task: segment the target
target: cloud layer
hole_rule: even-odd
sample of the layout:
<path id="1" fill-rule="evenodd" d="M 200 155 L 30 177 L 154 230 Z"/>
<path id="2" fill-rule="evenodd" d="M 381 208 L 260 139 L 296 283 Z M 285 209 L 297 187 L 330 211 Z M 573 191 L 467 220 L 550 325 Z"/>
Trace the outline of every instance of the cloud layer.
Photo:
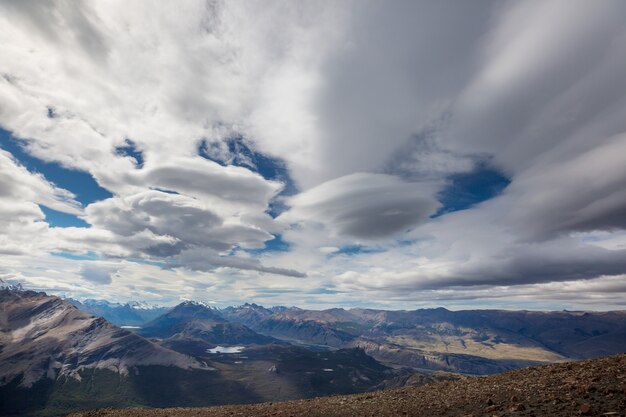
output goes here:
<path id="1" fill-rule="evenodd" d="M 55 184 L 35 169 L 28 169 L 0 143 L 0 252 L 6 259 L 0 276 L 22 280 L 42 288 L 104 297 L 122 294 L 170 303 L 178 297 L 320 305 L 330 304 L 404 306 L 428 304 L 523 305 L 540 308 L 618 306 L 626 267 L 626 44 L 625 3 L 620 0 L 463 3 L 398 1 L 388 5 L 377 2 L 228 2 L 184 1 L 175 7 L 147 2 L 2 2 L 0 9 L 0 125 L 27 154 L 67 172 L 87 172 L 111 197 L 79 203 L 71 181 Z M 458 174 L 482 182 L 454 192 L 487 196 L 456 212 L 450 186 Z M 59 227 L 47 214 L 50 210 L 83 219 L 89 227 Z M 487 168 L 509 184 L 498 194 L 482 192 L 491 186 L 479 173 Z M 247 146 L 231 146 L 235 138 Z"/>

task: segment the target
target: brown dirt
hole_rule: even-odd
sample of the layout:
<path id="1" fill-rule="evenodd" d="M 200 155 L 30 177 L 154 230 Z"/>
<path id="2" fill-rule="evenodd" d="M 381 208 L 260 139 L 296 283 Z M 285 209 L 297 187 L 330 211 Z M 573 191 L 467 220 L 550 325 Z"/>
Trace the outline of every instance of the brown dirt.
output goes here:
<path id="1" fill-rule="evenodd" d="M 487 377 L 467 377 L 457 381 L 436 383 L 420 387 L 381 391 L 349 396 L 337 396 L 279 403 L 194 408 L 98 410 L 72 414 L 72 417 L 200 417 L 245 416 L 421 416 L 426 417 L 447 416 L 500 416 L 626 416 L 626 354 L 604 358 L 521 369 Z"/>

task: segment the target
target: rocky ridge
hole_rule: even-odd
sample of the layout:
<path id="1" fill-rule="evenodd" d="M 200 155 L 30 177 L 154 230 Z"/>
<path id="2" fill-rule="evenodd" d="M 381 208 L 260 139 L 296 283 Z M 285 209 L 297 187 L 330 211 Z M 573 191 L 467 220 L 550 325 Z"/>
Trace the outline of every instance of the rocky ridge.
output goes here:
<path id="1" fill-rule="evenodd" d="M 0 386 L 7 384 L 17 377 L 21 377 L 20 386 L 27 387 L 44 377 L 54 379 L 63 376 L 79 379 L 81 371 L 88 369 L 107 369 L 123 375 L 128 373 L 129 368 L 139 365 L 155 365 L 174 366 L 184 369 L 210 369 L 207 365 L 187 356 L 164 348 L 125 330 L 112 325 L 102 318 L 97 318 L 81 311 L 59 298 L 31 291 L 21 291 L 2 289 L 0 293 L 0 304 L 2 308 L 0 315 Z"/>

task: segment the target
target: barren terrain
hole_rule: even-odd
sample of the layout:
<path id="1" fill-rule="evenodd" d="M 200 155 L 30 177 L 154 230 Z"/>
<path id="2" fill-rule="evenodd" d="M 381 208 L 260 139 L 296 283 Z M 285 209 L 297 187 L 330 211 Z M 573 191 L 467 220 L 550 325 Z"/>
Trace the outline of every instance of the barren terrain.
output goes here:
<path id="1" fill-rule="evenodd" d="M 436 383 L 419 387 L 390 390 L 347 396 L 338 396 L 277 403 L 199 408 L 97 410 L 72 414 L 71 417 L 142 417 L 157 416 L 166 417 L 278 416 L 429 416 L 575 416 L 579 415 L 600 416 L 624 416 L 626 411 L 626 354 L 578 362 L 562 363 L 516 370 L 485 377 L 466 377 L 460 380 Z"/>

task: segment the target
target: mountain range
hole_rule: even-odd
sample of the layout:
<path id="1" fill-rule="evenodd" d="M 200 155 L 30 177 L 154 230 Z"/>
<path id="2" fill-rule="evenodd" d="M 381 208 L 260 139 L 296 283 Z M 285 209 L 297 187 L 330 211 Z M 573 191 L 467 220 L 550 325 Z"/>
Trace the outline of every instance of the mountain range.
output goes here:
<path id="1" fill-rule="evenodd" d="M 222 317 L 219 311 L 203 304 L 191 301 L 185 301 L 161 316 L 145 324 L 137 333 L 145 337 L 158 339 L 160 344 L 169 348 L 191 354 L 199 355 L 205 353 L 207 349 L 213 348 L 218 345 L 264 345 L 278 343 L 284 343 L 272 337 L 262 335 L 239 323 L 231 323 Z"/>
<path id="2" fill-rule="evenodd" d="M 334 394 L 348 394 L 458 379 L 460 374 L 479 375 L 497 373 L 519 367 L 603 356 L 626 352 L 626 312 L 547 312 L 484 310 L 450 311 L 443 308 L 402 311 L 336 308 L 325 310 L 311 310 L 283 306 L 268 308 L 253 304 L 218 309 L 199 302 L 185 301 L 172 308 L 155 307 L 147 309 L 138 303 L 117 304 L 98 300 L 70 301 L 17 287 L 3 287 L 0 292 L 0 415 L 57 415 L 68 411 L 111 406 L 118 407 L 146 406 L 151 407 L 199 406 L 299 399 Z M 122 328 L 108 321 L 106 315 L 128 324 L 122 312 L 136 313 L 133 324 Z"/>
<path id="3" fill-rule="evenodd" d="M 252 303 L 219 309 L 188 300 L 170 311 L 163 307 L 151 310 L 166 313 L 155 319 L 149 317 L 142 322 L 136 319 L 133 324 L 143 327 L 137 331 L 142 336 L 165 339 L 163 343 L 170 346 L 191 345 L 190 340 L 202 347 L 201 341 L 207 344 L 288 343 L 316 349 L 360 348 L 376 359 L 391 366 L 404 366 L 427 371 L 437 370 L 470 374 L 490 374 L 525 366 L 575 359 L 584 359 L 620 353 L 626 349 L 626 312 L 469 310 L 451 311 L 444 308 L 393 311 L 357 308 L 351 309 L 334 308 L 325 310 L 313 310 L 281 306 L 268 308 Z M 208 316 L 202 320 L 190 320 L 177 324 L 178 329 L 168 325 L 180 311 L 191 309 L 194 305 Z M 97 315 L 92 306 L 106 303 L 93 301 L 82 304 L 88 306 L 85 310 Z M 187 310 L 184 315 L 193 315 Z"/>
<path id="4" fill-rule="evenodd" d="M 165 314 L 153 320 L 135 321 L 135 326 L 143 326 L 137 332 L 143 336 L 163 338 L 170 347 L 194 340 L 201 347 L 200 340 L 207 344 L 268 343 L 284 342 L 315 349 L 360 348 L 376 359 L 391 366 L 404 366 L 427 371 L 444 371 L 471 374 L 490 374 L 525 366 L 575 359 L 584 359 L 620 353 L 626 349 L 626 312 L 478 310 L 451 311 L 443 308 L 394 311 L 356 308 L 350 309 L 335 308 L 324 310 L 311 310 L 294 307 L 277 306 L 268 308 L 252 303 L 246 303 L 240 306 L 218 309 L 196 302 L 191 301 L 182 303 L 169 313 L 167 308 L 162 307 L 157 310 Z M 172 329 L 164 333 L 162 327 L 187 304 L 201 307 L 211 319 L 185 322 L 184 328 Z M 86 308 L 92 313 L 94 308 Z"/>
<path id="5" fill-rule="evenodd" d="M 359 347 L 375 358 L 385 363 L 428 370 L 441 370 L 471 374 L 486 374 L 500 372 L 517 367 L 575 359 L 582 359 L 610 355 L 626 351 L 626 312 L 533 311 L 479 310 L 452 311 L 442 308 L 407 311 L 391 311 L 368 309 L 346 309 L 336 308 L 321 311 L 296 308 L 278 308 L 268 309 L 252 303 L 237 307 L 230 307 L 221 311 L 222 315 L 232 322 L 245 324 L 257 332 L 304 345 L 324 345 L 336 348 Z"/>

